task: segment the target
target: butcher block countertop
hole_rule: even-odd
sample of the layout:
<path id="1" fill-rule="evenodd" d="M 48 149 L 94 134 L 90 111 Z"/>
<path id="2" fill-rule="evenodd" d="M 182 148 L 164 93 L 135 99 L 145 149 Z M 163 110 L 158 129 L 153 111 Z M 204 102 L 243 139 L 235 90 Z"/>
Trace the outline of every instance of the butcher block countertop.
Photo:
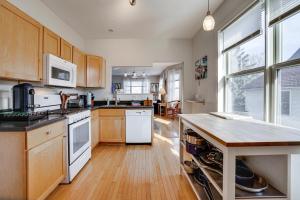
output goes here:
<path id="1" fill-rule="evenodd" d="M 193 126 L 206 134 L 223 145 L 229 147 L 238 147 L 261 146 L 279 146 L 300 145 L 300 130 L 296 129 L 277 126 L 273 125 L 269 123 L 241 120 L 225 119 L 208 114 L 181 114 L 180 116 L 182 120 L 188 122 Z"/>

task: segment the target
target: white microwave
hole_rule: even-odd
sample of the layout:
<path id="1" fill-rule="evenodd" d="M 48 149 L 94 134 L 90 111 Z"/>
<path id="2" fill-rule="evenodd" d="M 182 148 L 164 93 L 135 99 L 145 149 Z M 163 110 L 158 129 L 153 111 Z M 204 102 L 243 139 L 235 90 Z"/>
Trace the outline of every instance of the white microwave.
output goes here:
<path id="1" fill-rule="evenodd" d="M 45 54 L 44 57 L 44 83 L 47 85 L 55 86 L 68 87 L 76 87 L 77 67 L 76 65 L 51 54 Z"/>

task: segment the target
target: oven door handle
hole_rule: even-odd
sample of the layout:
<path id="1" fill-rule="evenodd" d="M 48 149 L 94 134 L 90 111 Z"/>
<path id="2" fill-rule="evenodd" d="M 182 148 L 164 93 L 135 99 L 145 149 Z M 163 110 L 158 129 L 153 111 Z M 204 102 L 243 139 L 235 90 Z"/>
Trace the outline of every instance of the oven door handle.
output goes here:
<path id="1" fill-rule="evenodd" d="M 90 121 L 92 119 L 89 117 L 87 118 L 86 118 L 82 120 L 75 122 L 74 123 L 69 125 L 70 128 L 74 128 L 79 126 L 85 123 Z"/>

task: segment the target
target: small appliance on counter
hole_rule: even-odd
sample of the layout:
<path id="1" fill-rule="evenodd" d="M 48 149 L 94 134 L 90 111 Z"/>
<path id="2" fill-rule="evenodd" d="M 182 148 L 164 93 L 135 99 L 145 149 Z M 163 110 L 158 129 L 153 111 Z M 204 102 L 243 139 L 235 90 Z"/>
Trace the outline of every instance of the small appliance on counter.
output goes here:
<path id="1" fill-rule="evenodd" d="M 35 91 L 32 85 L 28 83 L 22 83 L 24 84 L 19 84 L 14 86 L 13 89 L 13 110 L 16 111 L 24 112 L 33 111 L 33 110 L 35 106 L 34 101 L 34 97 Z"/>
<path id="2" fill-rule="evenodd" d="M 90 92 L 88 92 L 87 95 L 87 107 L 93 107 L 94 105 L 94 94 Z"/>

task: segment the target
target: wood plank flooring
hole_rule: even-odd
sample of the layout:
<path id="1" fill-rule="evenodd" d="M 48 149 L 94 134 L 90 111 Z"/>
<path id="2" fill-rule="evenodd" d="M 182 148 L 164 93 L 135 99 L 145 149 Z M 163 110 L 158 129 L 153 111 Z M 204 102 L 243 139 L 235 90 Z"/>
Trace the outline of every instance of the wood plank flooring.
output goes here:
<path id="1" fill-rule="evenodd" d="M 170 130 L 175 131 L 178 124 L 178 121 L 170 121 L 160 118 L 156 118 L 155 123 L 155 131 L 153 145 L 100 145 L 93 150 L 92 154 L 92 158 L 89 162 L 71 184 L 67 185 L 61 185 L 47 198 L 50 200 L 70 199 L 79 200 L 95 199 L 96 200 L 135 200 L 172 200 L 179 199 L 192 200 L 196 199 L 186 179 L 180 175 L 179 158 L 179 139 L 172 137 L 175 135 L 167 131 Z"/>

